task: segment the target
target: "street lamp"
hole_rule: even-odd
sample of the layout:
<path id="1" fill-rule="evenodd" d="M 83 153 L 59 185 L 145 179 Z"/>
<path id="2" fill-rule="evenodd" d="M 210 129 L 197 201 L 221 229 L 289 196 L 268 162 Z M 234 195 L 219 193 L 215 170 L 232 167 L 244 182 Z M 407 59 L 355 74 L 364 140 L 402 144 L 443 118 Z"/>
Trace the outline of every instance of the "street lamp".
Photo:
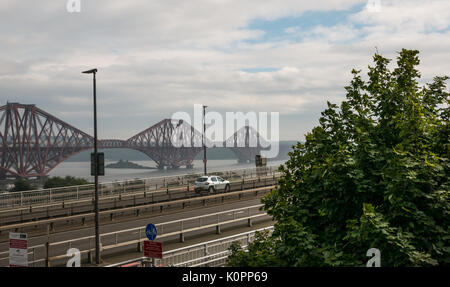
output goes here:
<path id="1" fill-rule="evenodd" d="M 203 104 L 203 131 L 202 138 L 204 153 L 204 160 L 203 158 L 204 166 L 204 175 L 207 175 L 207 168 L 206 149 L 206 139 L 205 134 L 206 126 L 205 115 L 205 111 L 208 106 L 204 106 Z"/>
<path id="2" fill-rule="evenodd" d="M 95 187 L 95 201 L 94 205 L 95 219 L 95 252 L 96 264 L 100 264 L 100 251 L 99 244 L 100 246 L 99 233 L 99 219 L 98 196 L 98 164 L 97 141 L 97 120 L 96 97 L 96 77 L 97 69 L 92 69 L 90 70 L 84 71 L 81 73 L 89 74 L 93 74 L 93 87 L 94 109 L 94 165 Z"/>

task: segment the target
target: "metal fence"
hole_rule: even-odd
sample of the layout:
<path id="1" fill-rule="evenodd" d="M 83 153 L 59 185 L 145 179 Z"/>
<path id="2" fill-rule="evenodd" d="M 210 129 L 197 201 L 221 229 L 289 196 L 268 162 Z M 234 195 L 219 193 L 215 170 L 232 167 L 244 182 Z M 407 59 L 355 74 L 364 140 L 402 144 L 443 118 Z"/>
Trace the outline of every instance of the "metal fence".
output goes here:
<path id="1" fill-rule="evenodd" d="M 74 200 L 94 198 L 94 184 L 83 185 L 67 187 L 46 189 L 0 194 L 0 208 L 10 208 L 34 205 L 37 204 L 46 204 Z M 194 183 L 195 179 L 204 174 L 201 173 L 193 173 L 191 174 L 177 175 L 162 177 L 157 177 L 100 183 L 99 186 L 99 197 L 129 193 L 140 190 L 152 191 L 173 186 L 180 186 Z M 209 174 L 217 175 L 229 180 L 252 178 L 264 175 L 273 175 L 277 174 L 278 166 L 270 166 L 266 167 L 250 168 L 225 171 L 210 172 Z"/>
<path id="2" fill-rule="evenodd" d="M 279 175 L 230 181 L 230 190 L 218 190 L 212 194 L 208 192 L 195 193 L 192 187 L 186 186 L 162 189 L 155 191 L 138 191 L 116 196 L 102 197 L 99 203 L 100 210 L 99 214 L 101 220 L 112 220 L 121 217 L 134 216 L 139 217 L 141 213 L 167 210 L 179 207 L 183 209 L 192 204 L 200 204 L 205 205 L 212 202 L 216 203 L 225 201 L 236 196 L 240 199 L 245 196 L 253 194 L 256 196 L 269 190 L 276 187 Z M 14 230 L 17 232 L 28 228 L 36 230 L 38 226 L 43 227 L 48 226 L 50 232 L 53 232 L 56 224 L 61 223 L 65 225 L 67 220 L 72 223 L 79 222 L 83 225 L 88 221 L 94 217 L 94 207 L 92 199 L 82 199 L 82 200 L 58 203 L 42 204 L 37 206 L 23 207 L 16 207 L 12 209 L 0 209 L 0 233 Z"/>
<path id="3" fill-rule="evenodd" d="M 163 267 L 169 266 L 172 267 L 198 267 L 202 266 L 215 267 L 225 266 L 227 258 L 230 254 L 229 247 L 235 242 L 239 244 L 246 251 L 248 246 L 254 239 L 256 232 L 268 231 L 270 235 L 275 227 L 271 226 L 269 227 L 263 228 L 222 238 L 185 247 L 163 252 L 163 259 L 151 259 L 144 257 L 134 259 L 110 265 L 106 267 L 142 267 L 146 266 Z"/>

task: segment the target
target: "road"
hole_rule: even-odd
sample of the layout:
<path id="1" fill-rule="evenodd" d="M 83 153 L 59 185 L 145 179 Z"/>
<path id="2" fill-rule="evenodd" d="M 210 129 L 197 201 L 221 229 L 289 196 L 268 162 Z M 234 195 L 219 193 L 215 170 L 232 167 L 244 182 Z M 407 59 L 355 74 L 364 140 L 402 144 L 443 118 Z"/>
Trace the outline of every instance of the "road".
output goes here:
<path id="1" fill-rule="evenodd" d="M 134 228 L 141 227 L 151 223 L 155 224 L 177 220 L 224 211 L 260 204 L 260 199 L 238 200 L 231 202 L 227 202 L 221 205 L 209 206 L 182 211 L 174 213 L 139 217 L 132 221 L 120 222 L 114 222 L 100 226 L 100 232 L 101 234 Z M 44 244 L 48 241 L 51 243 L 56 242 L 94 235 L 94 227 L 88 227 L 70 231 L 66 231 L 50 234 L 49 238 L 46 236 L 40 236 L 29 238 L 28 246 L 32 246 Z M 59 245 L 50 250 L 50 256 L 64 254 L 71 247 L 81 249 L 79 250 L 87 249 L 87 241 L 76 242 L 71 245 Z M 102 256 L 107 257 L 112 254 L 121 254 L 136 251 L 136 245 L 132 246 L 126 246 L 103 251 Z M 186 241 L 191 237 L 195 238 L 206 232 L 214 234 L 216 230 L 213 227 L 208 230 L 203 230 L 190 233 L 184 236 Z M 180 238 L 176 236 L 169 238 L 164 238 L 160 241 L 164 243 L 175 242 Z M 45 249 L 41 248 L 36 251 L 36 259 L 45 257 Z M 0 252 L 9 250 L 8 243 L 0 243 Z M 67 259 L 63 259 L 52 262 L 52 266 L 63 265 Z M 245 226 L 246 222 L 242 221 L 238 223 L 229 224 L 228 228 L 235 226 Z M 120 235 L 132 239 L 137 235 L 130 232 Z M 110 244 L 111 238 L 104 238 L 104 245 Z M 7 260 L 0 261 L 0 266 L 4 266 L 8 264 Z M 82 254 L 82 260 L 87 261 L 87 254 Z M 232 213 L 222 215 L 224 216 L 232 216 Z M 43 266 L 42 261 L 37 266 Z M 165 234 L 171 230 L 164 230 Z M 129 240 L 122 237 L 121 240 Z M 183 228 L 189 228 L 188 225 Z M 208 224 L 207 222 L 202 224 Z"/>
<path id="2" fill-rule="evenodd" d="M 66 217 L 77 214 L 90 213 L 94 211 L 93 198 L 83 198 L 83 199 L 63 201 L 44 204 L 35 204 L 27 206 L 0 209 L 0 231 L 8 231 L 7 226 L 17 224 L 28 222 L 34 222 L 51 218 L 62 217 Z M 193 191 L 192 184 L 190 187 L 186 186 L 175 186 L 157 191 L 149 191 L 143 186 L 128 187 L 128 192 L 123 193 L 121 192 L 109 194 L 104 193 L 99 199 L 99 206 L 100 210 L 110 210 L 159 202 L 200 196 Z M 274 175 L 240 180 L 231 182 L 231 187 L 230 191 L 234 191 L 264 186 L 276 184 L 278 177 Z M 59 197 L 53 194 L 53 199 L 55 200 Z M 4 239 L 0 234 L 0 241 Z"/>

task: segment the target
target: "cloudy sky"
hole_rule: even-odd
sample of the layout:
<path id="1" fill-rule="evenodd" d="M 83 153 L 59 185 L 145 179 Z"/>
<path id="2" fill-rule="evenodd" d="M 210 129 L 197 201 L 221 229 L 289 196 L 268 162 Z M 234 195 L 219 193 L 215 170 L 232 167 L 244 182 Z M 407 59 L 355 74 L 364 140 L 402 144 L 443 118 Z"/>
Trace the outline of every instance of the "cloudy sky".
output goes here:
<path id="1" fill-rule="evenodd" d="M 346 97 L 344 87 L 351 80 L 351 68 L 362 69 L 365 73 L 377 48 L 387 58 L 395 58 L 397 52 L 404 48 L 420 50 L 422 80 L 427 83 L 436 75 L 450 75 L 450 0 L 424 1 L 369 1 L 349 0 L 323 1 L 282 0 L 272 1 L 250 0 L 192 0 L 188 1 L 162 0 L 80 0 L 81 12 L 68 13 L 66 0 L 0 0 L 0 106 L 12 101 L 35 105 L 92 135 L 92 89 L 91 76 L 80 73 L 85 69 L 98 68 L 97 80 L 99 124 L 99 137 L 125 139 L 178 111 L 193 112 L 193 104 L 203 104 L 220 113 L 240 111 L 280 112 L 280 139 L 285 140 L 298 140 L 315 125 L 327 101 L 338 103 Z"/>

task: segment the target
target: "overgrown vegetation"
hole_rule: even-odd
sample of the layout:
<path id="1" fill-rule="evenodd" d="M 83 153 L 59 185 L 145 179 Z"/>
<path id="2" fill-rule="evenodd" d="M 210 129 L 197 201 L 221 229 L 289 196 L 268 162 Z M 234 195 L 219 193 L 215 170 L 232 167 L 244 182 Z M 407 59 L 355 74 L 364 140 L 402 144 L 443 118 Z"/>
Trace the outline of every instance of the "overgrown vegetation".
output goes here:
<path id="1" fill-rule="evenodd" d="M 381 266 L 450 266 L 449 137 L 449 95 L 446 85 L 447 77 L 435 77 L 433 83 L 420 87 L 418 81 L 420 74 L 416 68 L 419 64 L 418 51 L 404 49 L 399 53 L 396 69 L 388 69 L 389 60 L 378 54 L 374 55 L 374 66 L 369 67 L 368 80 L 364 82 L 359 71 L 352 70 L 353 79 L 347 89 L 346 99 L 339 107 L 335 104 L 328 103 L 328 108 L 322 112 L 319 125 L 306 135 L 305 144 L 298 143 L 289 155 L 290 159 L 279 169 L 283 172 L 279 189 L 274 191 L 263 199 L 264 208 L 277 221 L 273 235 L 259 234 L 249 248 L 249 252 L 243 252 L 236 244 L 231 247 L 232 254 L 227 261 L 229 266 L 364 266 L 367 261 L 366 252 L 370 247 L 381 250 Z"/>
<path id="2" fill-rule="evenodd" d="M 21 178 L 17 178 L 14 183 L 14 187 L 10 190 L 8 191 L 13 192 L 33 190 L 37 188 L 31 184 L 27 179 Z"/>

